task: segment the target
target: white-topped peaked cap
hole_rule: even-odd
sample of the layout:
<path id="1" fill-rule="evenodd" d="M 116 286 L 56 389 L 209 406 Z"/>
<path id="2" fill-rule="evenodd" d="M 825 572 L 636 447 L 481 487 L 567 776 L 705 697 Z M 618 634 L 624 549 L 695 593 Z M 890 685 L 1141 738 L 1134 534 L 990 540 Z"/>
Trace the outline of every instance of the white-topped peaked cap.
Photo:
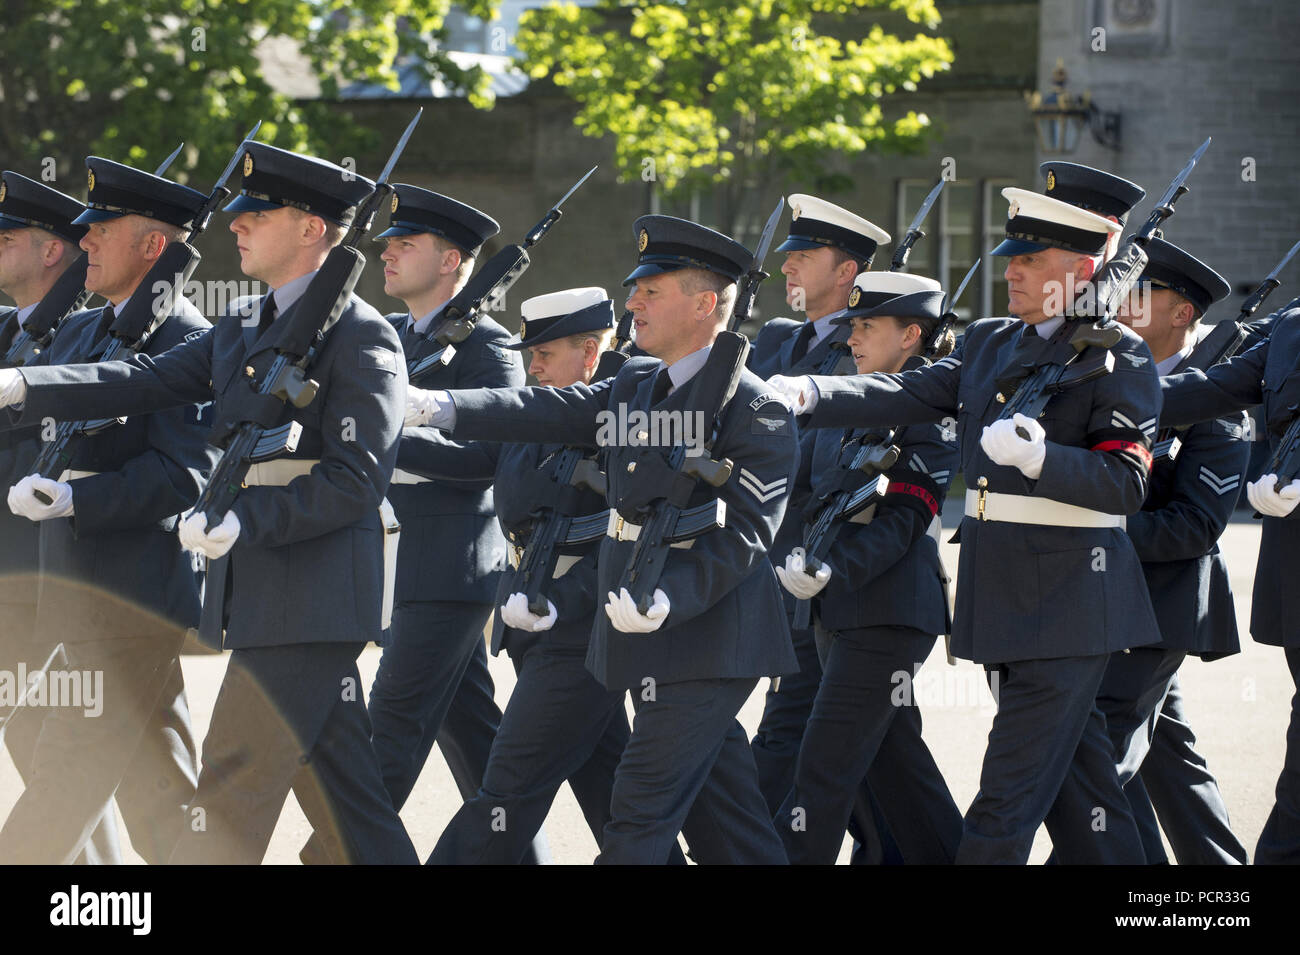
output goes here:
<path id="1" fill-rule="evenodd" d="M 849 311 L 870 309 L 898 296 L 921 292 L 942 291 L 942 285 L 934 279 L 910 273 L 882 271 L 880 272 L 862 272 L 855 278 L 854 287 L 850 291 L 848 299 Z"/>
<path id="2" fill-rule="evenodd" d="M 1120 224 L 1066 202 L 1017 187 L 1006 187 L 1001 193 L 1009 202 L 1006 239 L 993 250 L 993 254 L 1009 256 L 1030 253 L 1053 247 L 1085 254 L 1097 254 L 1103 251 L 1110 236 L 1121 231 Z"/>
<path id="3" fill-rule="evenodd" d="M 605 289 L 598 287 L 581 287 L 532 297 L 521 304 L 520 341 L 506 346 L 515 350 L 584 332 L 599 331 L 613 327 L 615 322 L 612 301 L 607 295 Z"/>
<path id="4" fill-rule="evenodd" d="M 778 251 L 795 251 L 827 246 L 840 248 L 857 258 L 870 262 L 879 246 L 892 240 L 890 234 L 866 219 L 825 200 L 807 194 L 795 194 L 788 197 L 792 215 L 788 238 L 778 247 Z"/>

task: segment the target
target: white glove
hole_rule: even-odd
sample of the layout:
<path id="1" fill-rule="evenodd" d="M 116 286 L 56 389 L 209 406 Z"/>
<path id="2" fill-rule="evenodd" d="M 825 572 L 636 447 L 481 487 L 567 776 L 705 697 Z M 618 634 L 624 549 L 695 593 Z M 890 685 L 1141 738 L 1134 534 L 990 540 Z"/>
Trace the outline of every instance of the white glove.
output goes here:
<path id="1" fill-rule="evenodd" d="M 549 599 L 547 600 L 548 614 L 544 617 L 534 614 L 529 610 L 527 596 L 521 592 L 514 592 L 500 608 L 500 616 L 503 623 L 511 628 L 527 632 L 540 632 L 550 629 L 556 621 L 558 615 L 555 606 Z"/>
<path id="2" fill-rule="evenodd" d="M 1247 484 L 1247 496 L 1252 507 L 1262 515 L 1281 518 L 1289 515 L 1300 502 L 1300 479 L 1292 481 L 1280 490 L 1275 489 L 1279 477 L 1275 474 L 1265 474 L 1260 477 L 1258 481 Z"/>
<path id="3" fill-rule="evenodd" d="M 995 464 L 1016 467 L 1027 477 L 1035 480 L 1040 478 L 1046 452 L 1046 442 L 1045 431 L 1037 421 L 1017 413 L 1012 419 L 1000 419 L 983 428 L 980 443 L 985 453 Z M 1016 431 L 1017 426 L 1029 434 L 1029 440 L 1022 439 Z"/>
<path id="4" fill-rule="evenodd" d="M 25 403 L 27 386 L 25 380 L 19 371 L 13 368 L 0 369 L 0 407 L 7 407 Z"/>
<path id="5" fill-rule="evenodd" d="M 616 629 L 625 633 L 648 633 L 657 630 L 663 623 L 670 610 L 670 600 L 663 590 L 656 588 L 652 604 L 647 614 L 643 615 L 638 612 L 636 603 L 626 588 L 622 588 L 617 596 L 612 592 L 608 592 L 608 602 L 604 609 Z"/>
<path id="6" fill-rule="evenodd" d="M 795 597 L 802 600 L 810 599 L 821 591 L 827 584 L 832 574 L 832 568 L 824 563 L 812 576 L 805 572 L 805 550 L 801 547 L 795 547 L 786 559 L 784 567 L 776 567 L 776 573 L 782 586 Z"/>
<path id="7" fill-rule="evenodd" d="M 209 533 L 205 530 L 207 523 L 207 514 L 190 511 L 184 516 L 178 527 L 178 536 L 183 547 L 187 550 L 202 554 L 212 560 L 222 557 L 232 548 L 240 531 L 240 522 L 233 511 L 228 511 L 222 523 Z"/>
<path id="8" fill-rule="evenodd" d="M 27 475 L 10 488 L 8 495 L 9 507 L 13 513 L 35 522 L 53 518 L 65 517 L 73 514 L 73 493 L 70 484 L 56 481 L 36 475 Z M 51 504 L 47 504 L 38 499 L 34 492 L 38 490 L 53 500 Z"/>
<path id="9" fill-rule="evenodd" d="M 811 413 L 816 406 L 819 395 L 818 391 L 810 376 L 791 376 L 775 375 L 767 379 L 767 385 L 784 398 L 796 415 Z"/>
<path id="10" fill-rule="evenodd" d="M 446 391 L 427 390 L 407 385 L 407 407 L 404 426 L 413 427 L 430 424 L 440 412 L 445 412 L 445 405 L 449 403 Z"/>

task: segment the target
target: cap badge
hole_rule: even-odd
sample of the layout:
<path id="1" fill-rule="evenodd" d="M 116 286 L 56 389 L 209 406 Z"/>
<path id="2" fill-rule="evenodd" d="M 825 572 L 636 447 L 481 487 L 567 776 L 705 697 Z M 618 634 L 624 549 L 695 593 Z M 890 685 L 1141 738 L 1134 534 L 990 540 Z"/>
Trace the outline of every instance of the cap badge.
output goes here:
<path id="1" fill-rule="evenodd" d="M 791 217 L 792 221 L 797 220 L 800 216 L 802 212 L 801 206 L 796 205 L 792 205 L 791 213 Z"/>
<path id="2" fill-rule="evenodd" d="M 526 320 L 522 320 L 520 327 L 520 336 L 521 340 L 526 339 L 528 335 L 527 328 L 527 324 Z"/>
<path id="3" fill-rule="evenodd" d="M 1054 171 L 1049 170 L 1046 177 L 1047 191 L 1051 191 L 1055 188 L 1056 182 Z"/>
<path id="4" fill-rule="evenodd" d="M 648 246 L 649 238 L 647 230 L 643 228 L 640 232 L 638 238 L 638 252 L 644 252 Z"/>
<path id="5" fill-rule="evenodd" d="M 1018 214 L 1020 206 L 1018 200 L 1013 200 L 1009 203 L 1008 218 L 1013 218 Z"/>
<path id="6" fill-rule="evenodd" d="M 7 183 L 0 179 L 0 202 L 3 202 L 5 197 L 7 193 Z"/>
<path id="7" fill-rule="evenodd" d="M 243 168 L 243 175 L 246 177 L 252 173 L 254 168 L 253 159 L 251 152 L 246 152 L 244 157 Z"/>
<path id="8" fill-rule="evenodd" d="M 88 189 L 92 192 L 95 188 L 95 175 L 93 169 L 88 169 Z"/>
<path id="9" fill-rule="evenodd" d="M 399 203 L 399 198 L 395 191 L 391 200 L 390 209 L 390 213 L 396 213 Z"/>
<path id="10" fill-rule="evenodd" d="M 855 286 L 851 291 L 848 298 L 848 306 L 851 308 L 856 308 L 861 298 L 861 289 Z"/>

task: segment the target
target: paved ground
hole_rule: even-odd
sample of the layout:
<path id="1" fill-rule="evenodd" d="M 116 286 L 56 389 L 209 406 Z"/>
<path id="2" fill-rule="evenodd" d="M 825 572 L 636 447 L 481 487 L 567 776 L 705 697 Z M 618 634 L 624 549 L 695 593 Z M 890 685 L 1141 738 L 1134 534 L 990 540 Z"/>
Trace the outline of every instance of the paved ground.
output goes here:
<path id="1" fill-rule="evenodd" d="M 1280 649 L 1260 646 L 1244 638 L 1243 654 L 1208 665 L 1190 659 L 1181 671 L 1188 712 L 1212 771 L 1217 773 L 1236 833 L 1252 851 L 1272 804 L 1273 787 L 1283 761 L 1285 731 L 1293 689 Z M 964 662 L 949 668 L 938 648 L 917 677 L 927 739 L 960 807 L 966 808 L 977 791 L 980 764 L 994 709 L 980 668 Z M 421 856 L 427 855 L 460 802 L 455 787 L 436 750 L 402 815 Z M 596 855 L 595 843 L 566 785 L 554 807 L 545 828 L 554 863 L 586 864 Z M 1239 624 L 1243 635 L 1247 634 L 1252 580 L 1259 538 L 1259 524 L 1240 513 L 1221 542 L 1232 572 Z M 205 734 L 225 664 L 225 656 L 186 656 L 183 662 L 196 733 Z M 307 822 L 292 797 L 281 817 L 265 861 L 272 863 L 295 864 L 297 850 L 308 834 Z M 0 816 L 5 815 L 20 791 L 19 782 L 6 754 L 0 757 Z M 505 657 L 491 661 L 498 699 L 504 706 L 514 682 L 513 671 Z M 741 713 L 741 721 L 751 733 L 759 721 L 767 681 L 762 682 Z M 380 653 L 372 647 L 361 656 L 361 671 L 369 687 Z M 1041 830 L 1032 861 L 1041 862 L 1049 848 Z M 946 566 L 956 568 L 956 546 L 944 545 Z M 946 514 L 945 527 L 953 527 L 956 520 Z M 840 861 L 847 860 L 847 844 Z"/>

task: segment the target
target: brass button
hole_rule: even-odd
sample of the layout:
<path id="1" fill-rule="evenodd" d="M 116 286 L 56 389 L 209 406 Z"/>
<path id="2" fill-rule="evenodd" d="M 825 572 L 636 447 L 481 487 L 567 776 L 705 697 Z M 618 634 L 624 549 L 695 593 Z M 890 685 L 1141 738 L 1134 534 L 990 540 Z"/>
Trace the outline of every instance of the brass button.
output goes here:
<path id="1" fill-rule="evenodd" d="M 1006 400 L 1005 396 L 999 391 L 996 395 L 997 402 L 1001 404 L 1005 404 Z"/>
<path id="2" fill-rule="evenodd" d="M 628 473 L 633 473 L 636 468 L 636 461 L 628 462 L 626 469 Z"/>
<path id="3" fill-rule="evenodd" d="M 251 378 L 254 377 L 255 373 L 254 367 L 250 365 L 245 367 L 245 372 L 246 376 Z"/>

